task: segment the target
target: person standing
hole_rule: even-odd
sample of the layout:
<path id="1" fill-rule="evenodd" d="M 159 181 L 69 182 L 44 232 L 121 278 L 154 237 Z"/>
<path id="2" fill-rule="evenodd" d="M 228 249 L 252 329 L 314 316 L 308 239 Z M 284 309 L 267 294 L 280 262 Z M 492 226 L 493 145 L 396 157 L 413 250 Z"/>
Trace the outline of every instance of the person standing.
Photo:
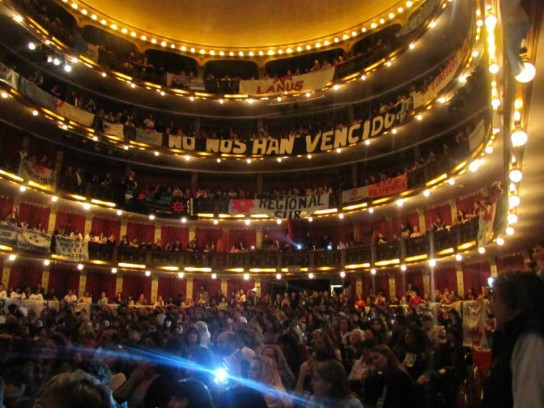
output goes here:
<path id="1" fill-rule="evenodd" d="M 544 406 L 544 330 L 544 283 L 535 273 L 517 271 L 500 274 L 494 284 L 492 299 L 492 306 L 497 325 L 497 331 L 493 340 L 492 361 L 491 368 L 485 383 L 483 403 L 483 408 L 522 408 L 535 408 Z"/>

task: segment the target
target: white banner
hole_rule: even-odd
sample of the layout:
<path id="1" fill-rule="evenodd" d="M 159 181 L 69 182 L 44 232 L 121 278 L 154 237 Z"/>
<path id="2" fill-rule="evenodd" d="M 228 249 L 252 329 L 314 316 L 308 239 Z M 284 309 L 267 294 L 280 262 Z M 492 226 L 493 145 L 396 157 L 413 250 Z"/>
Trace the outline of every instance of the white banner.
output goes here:
<path id="1" fill-rule="evenodd" d="M 17 227 L 10 225 L 4 224 L 0 224 L 0 243 L 5 245 L 12 246 L 16 246 L 17 244 Z"/>
<path id="2" fill-rule="evenodd" d="M 366 185 L 362 187 L 355 188 L 348 190 L 346 190 L 342 192 L 342 203 L 347 203 L 362 200 L 368 196 L 367 189 Z"/>
<path id="3" fill-rule="evenodd" d="M 234 199 L 229 201 L 229 214 L 266 214 L 272 217 L 281 218 L 299 218 L 307 216 L 318 210 L 328 209 L 329 203 L 329 194 L 321 194 L 323 195 L 302 196 L 277 199 Z"/>
<path id="4" fill-rule="evenodd" d="M 88 249 L 88 243 L 83 241 L 77 241 L 71 238 L 67 237 L 55 236 L 55 253 L 64 257 L 70 260 L 78 262 L 85 262 L 89 260 Z"/>
<path id="5" fill-rule="evenodd" d="M 241 80 L 239 88 L 240 94 L 246 94 L 252 96 L 263 96 L 276 94 L 293 93 L 302 93 L 319 89 L 324 87 L 333 80 L 335 69 L 333 67 L 328 69 L 311 72 L 306 74 L 291 76 L 286 76 L 281 78 L 257 80 Z"/>
<path id="6" fill-rule="evenodd" d="M 154 130 L 146 130 L 148 129 L 136 128 L 136 141 L 152 145 L 161 146 L 162 144 L 162 133 L 158 132 Z"/>
<path id="7" fill-rule="evenodd" d="M 59 99 L 56 99 L 55 101 L 57 113 L 73 121 L 88 127 L 92 126 L 94 119 L 94 114 L 84 110 L 78 108 Z"/>
<path id="8" fill-rule="evenodd" d="M 29 250 L 44 252 L 49 252 L 51 244 L 51 235 L 39 231 L 24 229 L 20 229 L 17 238 L 17 247 Z"/>
<path id="9" fill-rule="evenodd" d="M 106 135 L 109 135 L 118 137 L 122 139 L 124 139 L 124 128 L 123 124 L 121 124 L 117 123 L 117 124 L 104 121 L 103 123 L 104 127 L 104 131 Z"/>
<path id="10" fill-rule="evenodd" d="M 182 143 L 182 136 L 180 135 L 169 135 L 168 147 L 170 148 L 181 149 Z"/>
<path id="11" fill-rule="evenodd" d="M 19 168 L 19 176 L 27 180 L 31 180 L 40 185 L 44 188 L 54 191 L 56 187 L 57 173 L 53 170 L 33 163 L 27 160 L 21 160 Z"/>
<path id="12" fill-rule="evenodd" d="M 12 70 L 5 65 L 4 64 L 0 64 L 0 80 L 10 86 L 10 87 L 14 89 L 18 89 L 19 75 L 18 73 Z"/>

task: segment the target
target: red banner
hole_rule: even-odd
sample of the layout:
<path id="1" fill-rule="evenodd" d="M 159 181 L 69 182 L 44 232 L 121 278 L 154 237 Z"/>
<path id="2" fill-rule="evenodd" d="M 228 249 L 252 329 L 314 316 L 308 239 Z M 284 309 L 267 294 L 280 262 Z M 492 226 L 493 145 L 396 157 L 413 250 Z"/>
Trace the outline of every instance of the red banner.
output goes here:
<path id="1" fill-rule="evenodd" d="M 373 184 L 367 186 L 367 193 L 369 198 L 374 198 L 392 195 L 400 193 L 407 190 L 407 174 L 402 175 L 388 179 L 382 182 Z"/>

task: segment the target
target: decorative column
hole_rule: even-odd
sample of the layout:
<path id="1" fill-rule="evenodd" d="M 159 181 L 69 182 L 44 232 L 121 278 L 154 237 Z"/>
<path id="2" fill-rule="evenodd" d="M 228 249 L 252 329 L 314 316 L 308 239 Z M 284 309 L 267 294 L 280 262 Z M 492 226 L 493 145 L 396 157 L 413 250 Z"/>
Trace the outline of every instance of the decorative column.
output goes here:
<path id="1" fill-rule="evenodd" d="M 162 240 L 162 227 L 160 224 L 156 223 L 155 222 L 154 231 L 154 243 L 159 242 Z"/>
<path id="2" fill-rule="evenodd" d="M 1 283 L 3 283 L 6 289 L 8 288 L 9 284 L 11 270 L 11 266 L 7 265 L 4 265 L 3 268 L 2 274 L 2 278 Z"/>
<path id="3" fill-rule="evenodd" d="M 261 278 L 256 278 L 254 281 L 255 286 L 256 290 L 256 296 L 257 298 L 261 298 L 262 296 L 262 285 Z"/>
<path id="4" fill-rule="evenodd" d="M 52 206 L 50 210 L 49 218 L 47 228 L 47 232 L 52 235 L 55 230 L 57 214 L 57 210 L 56 206 Z"/>
<path id="5" fill-rule="evenodd" d="M 89 235 L 92 230 L 92 226 L 93 216 L 92 214 L 87 214 L 85 222 L 84 231 L 83 237 L 84 235 L 84 237 L 88 235 Z"/>
<path id="6" fill-rule="evenodd" d="M 118 274 L 116 278 L 116 283 L 115 290 L 116 294 L 120 292 L 122 293 L 123 289 L 123 278 L 121 274 Z"/>
<path id="7" fill-rule="evenodd" d="M 188 279 L 187 277 L 186 296 L 186 301 L 192 300 L 193 298 L 193 277 L 189 277 Z"/>
<path id="8" fill-rule="evenodd" d="M 423 295 L 426 294 L 429 295 L 429 299 L 431 295 L 430 294 L 430 275 L 428 272 L 423 274 Z"/>
<path id="9" fill-rule="evenodd" d="M 363 283 L 362 276 L 360 275 L 358 275 L 356 279 L 356 295 L 363 295 Z"/>
<path id="10" fill-rule="evenodd" d="M 79 285 L 78 296 L 80 296 L 84 294 L 85 293 L 87 278 L 87 276 L 85 272 L 83 272 L 80 274 Z M 68 289 L 70 289 L 69 287 Z"/>
<path id="11" fill-rule="evenodd" d="M 224 297 L 228 298 L 228 292 L 227 294 L 228 286 L 228 279 L 226 278 L 221 278 L 221 291 Z"/>
<path id="12" fill-rule="evenodd" d="M 189 242 L 193 240 L 196 236 L 196 226 L 192 225 L 189 228 L 189 233 L 188 238 Z"/>
<path id="13" fill-rule="evenodd" d="M 121 220 L 120 231 L 120 241 L 126 234 L 127 236 L 127 221 L 128 220 L 125 219 Z"/>
<path id="14" fill-rule="evenodd" d="M 256 248 L 260 248 L 262 245 L 262 238 L 263 234 L 262 229 L 262 225 L 258 225 L 257 227 L 256 225 Z"/>
<path id="15" fill-rule="evenodd" d="M 389 277 L 389 298 L 392 299 L 395 297 L 396 297 L 396 283 L 395 279 L 394 274 L 390 274 Z"/>
<path id="16" fill-rule="evenodd" d="M 457 288 L 457 292 L 459 296 L 464 298 L 464 279 L 463 275 L 462 264 L 461 263 L 457 263 L 455 268 L 456 272 Z"/>
<path id="17" fill-rule="evenodd" d="M 48 290 L 50 274 L 49 270 L 44 270 L 42 271 L 41 284 L 44 289 L 46 293 Z"/>
<path id="18" fill-rule="evenodd" d="M 498 275 L 498 271 L 495 259 L 494 257 L 490 262 L 490 271 L 491 277 L 496 278 Z"/>
<path id="19" fill-rule="evenodd" d="M 150 302 L 154 304 L 157 299 L 158 295 L 158 277 L 155 275 L 154 274 L 152 278 L 151 291 L 151 297 Z"/>
<path id="20" fill-rule="evenodd" d="M 57 151 L 55 161 L 55 170 L 57 173 L 58 174 L 62 174 L 63 155 L 63 151 L 62 150 L 58 150 L 60 151 Z"/>
<path id="21" fill-rule="evenodd" d="M 426 229 L 425 220 L 425 215 L 423 210 L 419 209 L 417 211 L 418 216 L 419 228 L 419 229 L 421 233 L 425 233 Z"/>
<path id="22" fill-rule="evenodd" d="M 448 203 L 450 208 L 452 224 L 454 224 L 457 216 L 457 201 L 455 200 L 452 200 L 448 201 Z"/>

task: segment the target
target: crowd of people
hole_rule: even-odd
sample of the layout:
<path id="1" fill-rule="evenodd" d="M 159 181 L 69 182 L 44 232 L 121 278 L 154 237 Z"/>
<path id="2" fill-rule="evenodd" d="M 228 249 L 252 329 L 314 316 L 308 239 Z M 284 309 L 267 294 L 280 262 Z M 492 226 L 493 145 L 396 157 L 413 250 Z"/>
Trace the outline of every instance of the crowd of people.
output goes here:
<path id="1" fill-rule="evenodd" d="M 142 294 L 136 301 L 119 293 L 111 302 L 102 292 L 87 314 L 86 308 L 77 308 L 78 303 L 91 303 L 92 298 L 88 291 L 78 298 L 71 289 L 62 299 L 38 285 L 29 297 L 60 301 L 60 309 L 45 308 L 38 316 L 31 310 L 13 303 L 0 318 L 0 339 L 4 350 L 0 372 L 5 382 L 4 397 L 7 408 L 31 406 L 36 401 L 42 401 L 52 383 L 65 379 L 84 379 L 85 386 L 94 386 L 108 395 L 110 406 L 139 407 L 329 407 L 412 407 L 444 407 L 453 402 L 458 387 L 466 376 L 467 363 L 462 342 L 462 327 L 459 314 L 448 308 L 430 309 L 414 288 L 408 287 L 406 305 L 387 301 L 382 293 L 350 301 L 344 293 L 296 291 L 259 298 L 254 291 L 235 290 L 230 298 L 220 292 L 212 296 L 201 286 L 194 303 L 186 302 L 181 298 L 163 301 L 161 297 L 151 306 Z M 0 296 L 22 299 L 7 292 L 0 286 Z"/>

